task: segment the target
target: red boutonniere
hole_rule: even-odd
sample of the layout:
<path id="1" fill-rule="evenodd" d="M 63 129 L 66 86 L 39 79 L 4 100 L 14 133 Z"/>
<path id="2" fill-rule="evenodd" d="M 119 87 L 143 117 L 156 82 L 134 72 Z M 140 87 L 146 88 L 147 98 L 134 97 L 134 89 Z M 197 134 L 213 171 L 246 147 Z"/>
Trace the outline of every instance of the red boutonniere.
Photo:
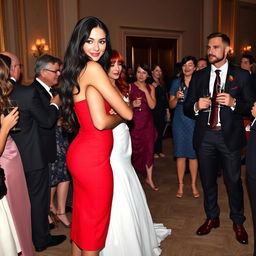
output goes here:
<path id="1" fill-rule="evenodd" d="M 228 79 L 230 82 L 233 82 L 234 78 L 231 74 L 230 76 L 229 74 Z"/>

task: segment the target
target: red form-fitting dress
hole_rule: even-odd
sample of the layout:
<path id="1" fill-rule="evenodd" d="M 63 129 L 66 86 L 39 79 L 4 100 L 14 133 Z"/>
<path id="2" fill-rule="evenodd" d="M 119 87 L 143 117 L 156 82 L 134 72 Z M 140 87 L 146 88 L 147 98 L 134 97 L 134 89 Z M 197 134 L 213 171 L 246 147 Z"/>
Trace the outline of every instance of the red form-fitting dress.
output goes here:
<path id="1" fill-rule="evenodd" d="M 70 146 L 67 153 L 67 164 L 73 180 L 73 210 L 72 215 L 71 238 L 81 249 L 91 251 L 99 250 L 105 246 L 105 242 L 108 230 L 111 208 L 113 189 L 113 181 L 112 170 L 110 164 L 110 158 L 113 142 L 113 137 L 111 129 L 100 131 L 95 128 L 92 122 L 87 102 L 86 100 L 75 102 L 74 110 L 77 116 L 80 126 L 79 133 L 73 141 Z M 110 106 L 106 103 L 106 112 L 110 111 Z"/>

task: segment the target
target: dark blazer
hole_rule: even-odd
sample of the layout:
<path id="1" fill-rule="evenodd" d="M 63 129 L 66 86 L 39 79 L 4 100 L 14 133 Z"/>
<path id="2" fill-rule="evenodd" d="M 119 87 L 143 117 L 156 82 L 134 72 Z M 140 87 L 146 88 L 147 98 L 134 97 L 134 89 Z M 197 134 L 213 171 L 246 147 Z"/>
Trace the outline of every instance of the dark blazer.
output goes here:
<path id="1" fill-rule="evenodd" d="M 250 74 L 252 81 L 252 85 L 255 92 L 256 94 L 256 73 L 252 73 Z"/>
<path id="2" fill-rule="evenodd" d="M 17 126 L 21 128 L 21 131 L 15 132 L 11 132 L 11 135 L 15 142 L 20 152 L 25 172 L 44 168 L 48 164 L 47 159 L 44 151 L 42 145 L 43 138 L 41 136 L 39 132 L 39 127 L 51 128 L 54 126 L 58 116 L 58 112 L 55 106 L 50 106 L 46 109 L 42 107 L 42 104 L 38 93 L 34 86 L 23 86 L 16 83 L 12 80 L 14 87 L 12 92 L 9 98 L 17 101 L 19 108 L 19 121 Z"/>
<path id="3" fill-rule="evenodd" d="M 252 179 L 256 184 L 256 122 L 253 122 L 255 123 L 251 126 L 251 130 L 248 142 L 247 150 L 246 161 L 248 173 L 248 179 Z M 256 191 L 256 186 L 254 190 Z M 256 198 L 255 196 L 255 200 L 256 202 Z M 256 215 L 256 212 L 255 213 Z"/>
<path id="4" fill-rule="evenodd" d="M 43 149 L 47 159 L 48 163 L 53 163 L 56 159 L 57 150 L 56 145 L 56 124 L 58 115 L 57 117 L 56 115 L 55 123 L 50 127 L 46 127 L 48 128 L 39 125 L 39 129 L 40 135 L 42 138 L 42 143 Z M 36 80 L 34 80 L 34 82 L 29 86 L 31 86 L 35 87 L 37 91 L 41 101 L 42 105 L 46 112 L 48 110 L 51 98 L 49 94 L 41 84 Z M 57 109 L 54 105 L 53 108 Z"/>
<path id="5" fill-rule="evenodd" d="M 247 177 L 248 181 L 251 207 L 253 221 L 254 227 L 254 254 L 252 255 L 256 255 L 256 122 L 254 122 L 253 127 L 252 125 L 251 130 L 248 142 L 246 157 Z"/>
<path id="6" fill-rule="evenodd" d="M 236 106 L 234 112 L 230 107 L 224 106 L 220 108 L 220 119 L 225 143 L 230 150 L 238 150 L 246 144 L 246 140 L 243 122 L 243 115 L 249 116 L 252 104 L 255 99 L 251 84 L 251 80 L 248 72 L 237 67 L 235 67 L 229 64 L 225 86 L 225 92 L 230 94 L 234 98 L 236 99 Z M 196 150 L 198 149 L 202 141 L 205 132 L 207 128 L 208 118 L 209 112 L 199 111 L 199 115 L 196 115 L 194 111 L 194 105 L 203 95 L 204 88 L 209 88 L 209 84 L 211 68 L 210 66 L 206 68 L 194 73 L 190 82 L 188 93 L 188 95 L 184 104 L 184 113 L 189 117 L 196 120 L 193 142 Z"/>

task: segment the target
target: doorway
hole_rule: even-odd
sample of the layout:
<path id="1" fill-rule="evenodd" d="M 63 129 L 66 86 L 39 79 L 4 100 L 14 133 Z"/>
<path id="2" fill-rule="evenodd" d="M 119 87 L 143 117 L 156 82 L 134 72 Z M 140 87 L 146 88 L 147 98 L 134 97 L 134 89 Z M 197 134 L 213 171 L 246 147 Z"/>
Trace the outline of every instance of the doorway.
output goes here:
<path id="1" fill-rule="evenodd" d="M 126 64 L 134 69 L 135 69 L 138 64 L 143 63 L 147 64 L 151 67 L 154 64 L 159 64 L 163 71 L 165 77 L 170 78 L 173 74 L 177 58 L 177 39 L 161 38 L 146 37 L 132 36 L 126 36 Z"/>

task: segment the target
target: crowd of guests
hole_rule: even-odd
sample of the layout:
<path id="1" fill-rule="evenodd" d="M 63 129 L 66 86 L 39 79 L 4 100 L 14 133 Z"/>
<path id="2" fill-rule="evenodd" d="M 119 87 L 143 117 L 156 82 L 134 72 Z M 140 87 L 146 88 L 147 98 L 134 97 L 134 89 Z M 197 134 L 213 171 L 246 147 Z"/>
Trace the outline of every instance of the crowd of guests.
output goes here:
<path id="1" fill-rule="evenodd" d="M 191 191 L 194 198 L 201 197 L 197 185 L 197 177 L 199 172 L 203 190 L 206 220 L 195 233 L 200 236 L 210 233 L 212 228 L 220 227 L 220 211 L 217 201 L 217 179 L 220 161 L 228 195 L 230 208 L 230 216 L 237 241 L 243 244 L 248 244 L 248 236 L 243 224 L 245 220 L 243 204 L 243 189 L 240 175 L 241 169 L 241 149 L 246 143 L 243 118 L 256 116 L 255 93 L 255 76 L 253 72 L 254 58 L 249 54 L 242 55 L 240 68 L 231 65 L 228 60 L 230 42 L 227 34 L 215 33 L 208 35 L 207 58 L 197 59 L 193 56 L 185 56 L 180 63 L 180 69 L 172 81 L 169 89 L 164 81 L 161 67 L 155 63 L 151 68 L 146 64 L 139 64 L 134 71 L 129 66 L 125 71 L 123 57 L 116 51 L 111 49 L 108 29 L 103 22 L 94 17 L 85 17 L 78 22 L 73 31 L 65 53 L 64 62 L 57 58 L 48 54 L 40 56 L 35 62 L 35 79 L 31 85 L 25 86 L 19 84 L 21 65 L 17 56 L 9 52 L 0 53 L 1 126 L 0 135 L 0 163 L 5 172 L 7 189 L 7 194 L 0 201 L 1 222 L 10 243 L 4 243 L 0 236 L 0 254 L 32 256 L 35 250 L 39 252 L 61 243 L 66 240 L 66 235 L 51 235 L 50 231 L 59 221 L 67 228 L 71 227 L 72 255 L 104 256 L 117 255 L 155 256 L 162 254 L 158 243 L 172 232 L 161 224 L 153 224 L 144 193 L 136 174 L 141 174 L 145 182 L 154 192 L 159 190 L 153 179 L 154 159 L 165 157 L 162 144 L 163 136 L 166 125 L 172 116 L 172 134 L 174 151 L 173 155 L 176 159 L 178 187 L 176 198 L 183 198 L 184 178 L 187 164 L 191 175 Z M 255 199 L 255 143 L 256 129 L 253 121 L 246 159 L 251 197 Z M 70 187 L 73 193 L 72 212 L 72 222 L 66 214 L 66 202 Z M 252 203 L 254 227 L 256 224 L 256 198 Z M 69 133 L 75 134 L 74 139 L 69 139 Z M 19 129 L 12 132 L 13 126 Z"/>

